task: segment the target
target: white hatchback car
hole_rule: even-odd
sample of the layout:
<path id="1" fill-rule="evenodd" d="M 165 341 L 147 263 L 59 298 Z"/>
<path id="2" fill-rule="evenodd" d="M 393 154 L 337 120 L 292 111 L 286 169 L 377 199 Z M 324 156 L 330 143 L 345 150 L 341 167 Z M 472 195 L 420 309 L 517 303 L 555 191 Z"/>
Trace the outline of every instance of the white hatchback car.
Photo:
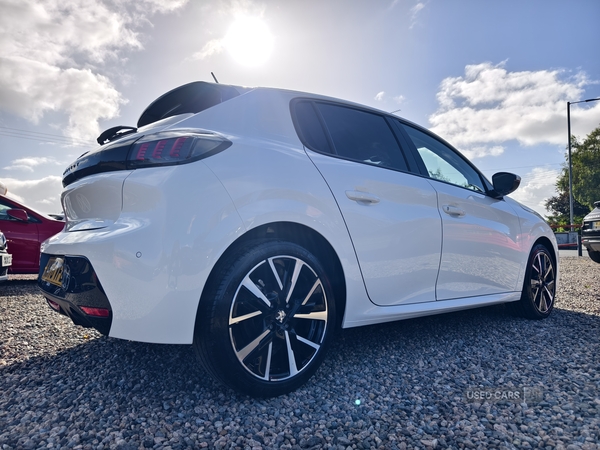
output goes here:
<path id="1" fill-rule="evenodd" d="M 195 82 L 176 88 L 154 101 L 142 114 L 136 127 L 115 127 L 99 136 L 100 147 L 81 156 L 64 172 L 62 202 L 67 221 L 65 230 L 44 243 L 38 284 L 52 308 L 70 317 L 77 324 L 94 328 L 111 337 L 152 343 L 193 344 L 202 363 L 213 376 L 236 390 L 255 396 L 275 396 L 298 388 L 318 369 L 337 327 L 347 328 L 507 302 L 529 319 L 545 319 L 553 309 L 558 273 L 558 252 L 553 232 L 537 213 L 505 196 L 517 188 L 521 178 L 509 173 L 496 173 L 490 182 L 452 146 L 423 128 L 382 111 L 328 97 L 278 89 L 250 88 Z"/>

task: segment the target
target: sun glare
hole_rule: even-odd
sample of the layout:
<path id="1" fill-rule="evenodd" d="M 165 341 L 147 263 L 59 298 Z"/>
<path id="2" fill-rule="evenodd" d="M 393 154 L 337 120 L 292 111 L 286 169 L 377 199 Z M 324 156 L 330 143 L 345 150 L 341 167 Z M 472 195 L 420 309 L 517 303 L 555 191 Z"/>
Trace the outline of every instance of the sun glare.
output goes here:
<path id="1" fill-rule="evenodd" d="M 252 17 L 239 18 L 231 25 L 225 38 L 224 46 L 238 63 L 247 66 L 257 66 L 263 64 L 270 56 L 273 46 L 273 38 L 267 26 L 261 19 Z"/>

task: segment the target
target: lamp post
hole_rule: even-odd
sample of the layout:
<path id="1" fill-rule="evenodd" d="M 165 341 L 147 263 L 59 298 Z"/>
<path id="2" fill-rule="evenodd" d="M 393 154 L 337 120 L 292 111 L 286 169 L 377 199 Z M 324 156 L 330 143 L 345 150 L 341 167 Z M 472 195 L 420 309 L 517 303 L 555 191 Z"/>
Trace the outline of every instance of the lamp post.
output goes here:
<path id="1" fill-rule="evenodd" d="M 569 212 L 570 224 L 569 230 L 573 232 L 573 204 L 572 181 L 572 162 L 571 139 L 570 109 L 570 105 L 580 103 L 598 101 L 600 98 L 594 98 L 575 102 L 567 102 L 567 112 L 568 134 L 568 149 L 569 189 Z"/>

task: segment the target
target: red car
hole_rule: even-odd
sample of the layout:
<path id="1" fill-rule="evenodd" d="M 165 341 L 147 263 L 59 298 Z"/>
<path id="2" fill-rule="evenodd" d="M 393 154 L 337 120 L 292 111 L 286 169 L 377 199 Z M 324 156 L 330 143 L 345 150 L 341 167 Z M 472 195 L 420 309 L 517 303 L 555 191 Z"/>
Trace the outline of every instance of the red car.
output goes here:
<path id="1" fill-rule="evenodd" d="M 0 195 L 0 229 L 5 235 L 12 258 L 12 265 L 9 273 L 20 274 L 35 274 L 39 273 L 40 246 L 43 241 L 56 234 L 64 228 L 65 222 L 53 218 L 24 206 L 12 199 Z"/>

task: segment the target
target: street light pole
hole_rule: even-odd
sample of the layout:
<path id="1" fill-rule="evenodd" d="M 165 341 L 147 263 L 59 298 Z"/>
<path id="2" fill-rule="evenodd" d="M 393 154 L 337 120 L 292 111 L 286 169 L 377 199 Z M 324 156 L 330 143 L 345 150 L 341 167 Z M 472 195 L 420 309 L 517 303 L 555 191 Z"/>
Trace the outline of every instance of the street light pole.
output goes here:
<path id="1" fill-rule="evenodd" d="M 571 137 L 570 110 L 571 102 L 567 102 L 567 111 L 568 133 L 568 173 L 569 187 L 568 185 L 569 193 L 569 226 L 570 224 L 569 232 L 573 231 L 573 218 L 574 212 L 573 205 L 572 182 L 572 160 Z"/>
<path id="2" fill-rule="evenodd" d="M 567 111 L 568 133 L 568 164 L 569 186 L 569 216 L 570 226 L 569 231 L 573 231 L 573 203 L 572 180 L 572 159 L 571 136 L 570 111 L 570 106 L 573 104 L 596 101 L 600 100 L 600 98 L 593 98 L 575 102 L 567 102 Z"/>

